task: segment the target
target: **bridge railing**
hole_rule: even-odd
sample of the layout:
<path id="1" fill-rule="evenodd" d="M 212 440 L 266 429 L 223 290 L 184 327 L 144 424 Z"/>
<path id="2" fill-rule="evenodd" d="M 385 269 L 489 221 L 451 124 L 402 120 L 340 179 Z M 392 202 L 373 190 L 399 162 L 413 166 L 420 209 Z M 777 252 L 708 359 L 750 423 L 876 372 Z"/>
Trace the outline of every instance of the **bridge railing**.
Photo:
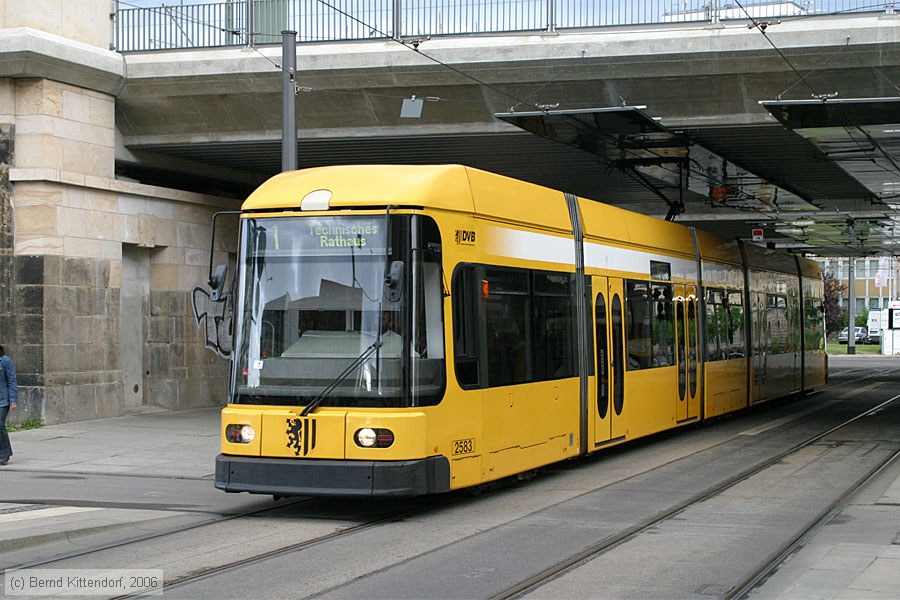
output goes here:
<path id="1" fill-rule="evenodd" d="M 647 24 L 687 23 L 714 23 L 731 19 L 803 18 L 823 15 L 862 12 L 894 12 L 894 2 L 877 2 L 873 0 L 746 0 L 739 5 L 731 0 L 219 0 L 215 1 L 181 0 L 178 6 L 164 5 L 166 0 L 134 0 L 119 5 L 116 14 L 116 49 L 123 52 L 184 48 L 202 48 L 233 45 L 257 45 L 281 43 L 281 30 L 298 31 L 298 42 L 379 39 L 514 32 L 556 32 L 560 30 Z"/>

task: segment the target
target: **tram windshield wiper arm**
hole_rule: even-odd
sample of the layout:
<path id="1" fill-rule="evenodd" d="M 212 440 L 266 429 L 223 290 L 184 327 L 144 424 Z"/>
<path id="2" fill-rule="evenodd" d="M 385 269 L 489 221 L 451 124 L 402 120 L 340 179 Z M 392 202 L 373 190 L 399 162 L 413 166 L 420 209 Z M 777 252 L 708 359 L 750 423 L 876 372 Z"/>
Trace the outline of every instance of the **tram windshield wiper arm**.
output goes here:
<path id="1" fill-rule="evenodd" d="M 305 416 L 314 409 L 338 387 L 349 375 L 353 371 L 364 362 L 383 345 L 379 335 L 377 339 L 361 354 L 356 358 L 325 388 L 308 404 L 300 414 L 301 417 Z"/>
<path id="2" fill-rule="evenodd" d="M 350 374 L 374 353 L 378 351 L 383 345 L 382 336 L 382 328 L 378 325 L 375 341 L 355 359 L 325 388 L 308 404 L 300 414 L 302 418 L 314 409 L 344 381 Z M 390 261 L 390 252 L 391 226 L 390 213 L 393 206 L 389 205 L 386 210 L 385 219 L 385 233 L 386 231 L 384 281 L 388 280 Z M 382 315 L 384 292 L 383 288 L 378 301 L 378 315 Z"/>

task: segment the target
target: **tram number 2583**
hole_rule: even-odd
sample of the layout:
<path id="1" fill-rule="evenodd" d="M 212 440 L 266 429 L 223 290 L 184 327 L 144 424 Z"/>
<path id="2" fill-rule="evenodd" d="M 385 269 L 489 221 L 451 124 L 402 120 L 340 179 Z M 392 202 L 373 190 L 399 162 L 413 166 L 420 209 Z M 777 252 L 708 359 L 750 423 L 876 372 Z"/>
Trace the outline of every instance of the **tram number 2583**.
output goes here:
<path id="1" fill-rule="evenodd" d="M 468 439 L 458 440 L 452 441 L 452 454 L 455 455 L 471 453 L 475 451 L 475 441 L 472 437 Z"/>

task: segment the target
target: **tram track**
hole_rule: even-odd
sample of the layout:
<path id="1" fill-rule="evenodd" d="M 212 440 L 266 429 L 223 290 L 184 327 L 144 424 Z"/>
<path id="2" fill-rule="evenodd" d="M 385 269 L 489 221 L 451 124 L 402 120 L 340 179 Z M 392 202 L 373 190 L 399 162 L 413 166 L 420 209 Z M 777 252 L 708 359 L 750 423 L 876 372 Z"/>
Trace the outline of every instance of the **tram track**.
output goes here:
<path id="1" fill-rule="evenodd" d="M 832 390 L 864 381 L 873 379 L 873 373 L 867 371 L 867 375 L 862 375 L 848 379 L 834 382 L 834 374 L 827 384 L 817 389 L 812 393 L 816 394 Z M 900 372 L 900 368 L 882 368 L 880 369 L 873 369 L 875 377 L 882 377 L 892 373 Z M 859 369 L 855 369 L 851 372 L 857 372 Z"/>
<path id="2" fill-rule="evenodd" d="M 46 568 L 62 561 L 85 557 L 123 547 L 155 540 L 205 527 L 213 526 L 237 519 L 257 516 L 292 505 L 308 502 L 313 498 L 298 498 L 294 501 L 286 501 L 275 507 L 258 508 L 225 515 L 217 515 L 206 520 L 177 526 L 166 529 L 82 549 L 54 555 L 49 557 L 10 566 L 8 569 L 19 569 Z M 65 505 L 72 505 L 85 504 L 69 502 Z"/>
<path id="3" fill-rule="evenodd" d="M 178 597 L 179 592 L 191 598 L 197 591 L 219 586 L 221 581 L 233 581 L 253 572 L 266 571 L 261 567 L 245 571 L 240 570 L 251 564 L 262 564 L 271 559 L 270 569 L 276 564 L 305 564 L 316 573 L 322 571 L 312 566 L 316 561 L 341 547 L 365 546 L 364 540 L 379 536 L 377 527 L 393 520 L 400 521 L 413 514 L 426 513 L 439 505 L 428 505 L 346 529 L 331 535 L 303 541 L 185 576 L 166 580 L 166 591 Z M 471 595 L 475 597 L 507 598 L 522 595 L 578 565 L 621 545 L 653 527 L 747 479 L 789 456 L 811 445 L 857 420 L 897 400 L 898 396 L 856 414 L 851 418 L 808 437 L 804 442 L 792 445 L 750 468 L 743 470 L 714 487 L 703 490 L 679 503 L 654 513 L 652 517 L 638 522 L 634 526 L 620 530 L 581 552 L 499 592 Z M 476 528 L 470 535 L 443 542 L 431 549 L 414 550 L 410 557 L 399 562 L 381 562 L 375 578 L 395 577 L 394 570 L 446 551 L 460 543 L 465 544 L 491 530 Z M 307 587 L 309 597 L 327 597 L 332 594 L 350 597 L 367 597 L 357 591 L 356 585 L 363 587 L 369 576 L 358 574 L 342 583 L 326 584 L 323 588 Z M 631 473 L 620 481 L 626 481 L 652 472 L 661 466 L 657 465 L 649 469 Z M 294 557 L 315 547 L 324 548 L 303 559 Z M 357 542 L 353 536 L 367 530 L 375 530 Z M 718 444 L 714 444 L 711 453 L 718 454 Z M 531 519 L 537 513 L 526 513 L 525 519 Z M 200 588 L 191 588 L 192 583 L 200 584 Z M 200 583 L 205 578 L 212 578 L 206 583 Z M 402 591 L 396 590 L 397 594 L 404 595 Z M 542 512 L 547 507 L 537 509 Z"/>
<path id="4" fill-rule="evenodd" d="M 657 514 L 600 541 L 532 576 L 491 596 L 491 600 L 520 598 L 574 569 L 609 552 L 697 505 L 715 497 L 784 460 L 865 417 L 873 414 L 900 399 L 897 395 L 847 420 L 792 447 L 777 453 L 768 459 L 684 500 Z M 877 475 L 898 459 L 900 451 L 896 451 L 887 458 L 877 464 L 847 488 L 845 492 L 820 513 L 813 523 L 801 531 L 743 580 L 735 585 L 723 596 L 728 599 L 742 598 L 770 574 L 813 533 L 838 512 L 850 498 Z"/>
<path id="5" fill-rule="evenodd" d="M 8 566 L 7 570 L 50 568 L 72 568 L 65 562 L 76 560 L 84 561 L 99 558 L 102 554 L 148 543 L 156 542 L 185 533 L 218 526 L 243 519 L 256 519 L 287 511 L 292 507 L 324 501 L 322 498 L 306 496 L 292 499 L 283 499 L 275 505 L 252 509 L 215 517 L 201 521 L 177 526 L 146 534 L 97 545 L 36 560 Z M 200 567 L 186 574 L 179 575 L 163 581 L 166 590 L 236 568 L 328 542 L 390 522 L 404 519 L 435 508 L 448 506 L 468 498 L 464 493 L 445 496 L 419 499 L 413 507 L 388 511 L 383 515 L 341 528 L 328 534 L 313 537 L 301 541 L 223 563 Z M 116 598 L 132 598 L 142 596 L 144 592 L 121 595 Z"/>
<path id="6" fill-rule="evenodd" d="M 465 497 L 457 494 L 444 497 L 436 497 L 425 500 L 423 505 L 419 505 L 412 508 L 394 512 L 381 517 L 356 524 L 325 535 L 319 536 L 232 561 L 199 569 L 187 574 L 164 580 L 164 588 L 167 593 L 179 587 L 222 573 L 309 548 L 355 534 L 396 520 L 405 519 L 435 508 L 443 508 L 462 501 Z M 144 592 L 139 592 L 112 597 L 112 600 L 122 600 L 144 596 Z"/>
<path id="7" fill-rule="evenodd" d="M 207 568 L 182 576 L 165 580 L 165 588 L 169 593 L 180 587 L 220 574 L 295 552 L 307 550 L 313 547 L 356 534 L 390 522 L 416 515 L 437 508 L 447 507 L 468 497 L 464 491 L 457 494 L 442 498 L 438 502 L 434 502 L 429 498 L 424 499 L 427 505 L 418 507 L 346 528 L 340 531 L 299 542 L 212 567 Z M 139 593 L 115 597 L 119 599 L 132 598 L 142 595 Z M 511 478 L 494 483 L 501 486 L 504 481 L 508 482 L 516 478 Z M 636 475 L 632 474 L 629 478 Z"/>
<path id="8" fill-rule="evenodd" d="M 813 444 L 850 423 L 884 407 L 900 397 L 896 396 L 845 421 L 836 426 L 774 456 L 765 462 L 736 475 L 715 488 L 696 494 L 682 503 L 606 538 L 577 554 L 499 593 L 485 597 L 504 598 L 521 596 L 575 567 L 617 547 L 647 530 L 697 504 L 720 493 L 798 451 Z M 469 497 L 455 494 L 418 504 L 411 509 L 393 512 L 374 519 L 370 519 L 328 534 L 314 537 L 224 563 L 196 569 L 189 573 L 173 577 L 165 581 L 166 591 L 172 591 L 183 586 L 246 566 L 339 540 L 385 524 L 438 508 L 449 506 Z M 47 566 L 71 558 L 83 557 L 128 545 L 152 540 L 202 527 L 216 525 L 236 519 L 260 516 L 293 505 L 311 502 L 316 498 L 305 497 L 278 505 L 225 516 L 221 518 L 172 529 L 62 555 L 22 566 L 21 568 Z M 832 383 L 822 388 L 819 392 L 835 392 L 848 385 L 872 379 L 873 373 Z M 124 598 L 134 597 L 141 594 L 120 596 Z M 756 581 L 765 578 L 765 572 Z"/>
<path id="9" fill-rule="evenodd" d="M 850 500 L 883 472 L 897 462 L 900 458 L 900 449 L 867 473 L 829 506 L 814 522 L 800 532 L 753 572 L 742 582 L 737 585 L 725 596 L 726 600 L 747 598 L 754 589 L 771 575 L 792 555 L 798 550 L 816 533 L 846 507 Z"/>
<path id="10" fill-rule="evenodd" d="M 328 542 L 390 522 L 405 519 L 435 508 L 444 507 L 465 500 L 469 495 L 456 494 L 447 496 L 422 499 L 413 508 L 389 511 L 381 516 L 363 521 L 324 535 L 313 537 L 291 544 L 223 563 L 201 567 L 185 574 L 166 579 L 164 585 L 166 590 L 236 568 Z M 198 522 L 178 526 L 146 534 L 56 555 L 7 567 L 7 569 L 67 568 L 66 561 L 90 559 L 104 553 L 155 541 L 200 529 L 218 526 L 241 519 L 265 517 L 270 514 L 284 511 L 295 506 L 323 500 L 315 497 L 298 497 L 292 500 L 282 500 L 278 505 L 242 511 Z M 138 591 L 132 594 L 120 595 L 115 598 L 132 598 L 141 596 L 145 593 Z"/>

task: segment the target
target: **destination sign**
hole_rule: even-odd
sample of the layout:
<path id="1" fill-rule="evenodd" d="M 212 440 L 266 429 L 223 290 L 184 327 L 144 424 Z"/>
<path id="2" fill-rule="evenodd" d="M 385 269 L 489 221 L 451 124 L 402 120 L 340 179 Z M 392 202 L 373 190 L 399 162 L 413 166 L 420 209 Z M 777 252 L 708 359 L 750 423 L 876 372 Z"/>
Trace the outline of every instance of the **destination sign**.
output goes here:
<path id="1" fill-rule="evenodd" d="M 297 256 L 317 254 L 349 254 L 354 251 L 358 255 L 381 255 L 385 252 L 386 240 L 384 218 L 370 217 L 285 217 L 258 219 L 249 233 L 251 237 L 255 234 L 257 238 L 255 242 L 251 241 L 251 255 L 280 256 L 292 255 Z"/>
<path id="2" fill-rule="evenodd" d="M 370 244 L 370 240 L 377 236 L 381 228 L 380 224 L 374 223 L 356 223 L 344 225 L 309 224 L 309 235 L 315 236 L 318 240 L 319 247 L 325 248 L 348 247 L 365 248 Z"/>

